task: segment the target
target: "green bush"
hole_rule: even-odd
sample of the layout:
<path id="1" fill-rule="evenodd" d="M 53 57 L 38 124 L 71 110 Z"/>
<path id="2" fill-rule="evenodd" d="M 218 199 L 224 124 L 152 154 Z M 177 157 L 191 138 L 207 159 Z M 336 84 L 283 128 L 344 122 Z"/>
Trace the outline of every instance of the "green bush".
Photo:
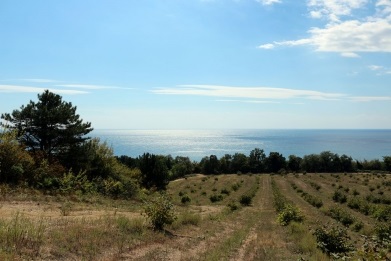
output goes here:
<path id="1" fill-rule="evenodd" d="M 191 200 L 189 196 L 188 195 L 184 195 L 183 197 L 182 195 L 181 202 L 182 204 L 186 204 L 190 202 L 191 202 Z"/>
<path id="2" fill-rule="evenodd" d="M 252 202 L 252 197 L 249 195 L 245 194 L 243 195 L 239 198 L 239 200 L 240 204 L 244 206 L 250 206 Z"/>
<path id="3" fill-rule="evenodd" d="M 166 224 L 171 224 L 177 219 L 176 215 L 174 211 L 174 206 L 169 198 L 164 194 L 160 194 L 160 195 L 144 205 L 144 212 L 151 223 L 152 227 L 156 230 L 162 230 Z"/>
<path id="4" fill-rule="evenodd" d="M 219 194 L 220 195 L 213 194 L 215 195 L 210 196 L 210 198 L 209 198 L 212 203 L 219 202 L 217 201 L 222 201 L 223 199 L 223 195 Z"/>
<path id="5" fill-rule="evenodd" d="M 336 220 L 343 224 L 344 226 L 348 227 L 354 223 L 355 222 L 355 218 L 349 214 L 349 213 L 338 207 L 331 207 L 327 210 L 326 214 Z"/>
<path id="6" fill-rule="evenodd" d="M 335 202 L 338 202 L 342 204 L 347 202 L 347 196 L 339 190 L 336 190 L 333 195 L 332 198 Z"/>
<path id="7" fill-rule="evenodd" d="M 352 250 L 352 246 L 349 243 L 349 237 L 345 228 L 339 227 L 332 227 L 324 226 L 315 230 L 314 234 L 316 238 L 318 247 L 324 252 L 330 255 L 341 253 L 346 253 Z"/>
<path id="8" fill-rule="evenodd" d="M 277 220 L 280 224 L 284 226 L 289 225 L 290 222 L 294 221 L 298 222 L 302 222 L 303 221 L 303 217 L 298 208 L 290 204 L 286 204 L 284 208 L 278 215 Z"/>

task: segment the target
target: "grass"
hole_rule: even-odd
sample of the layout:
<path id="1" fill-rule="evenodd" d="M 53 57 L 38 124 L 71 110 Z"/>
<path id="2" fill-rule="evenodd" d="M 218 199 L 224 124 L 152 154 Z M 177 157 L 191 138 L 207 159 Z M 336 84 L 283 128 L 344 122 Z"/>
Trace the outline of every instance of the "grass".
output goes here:
<path id="1" fill-rule="evenodd" d="M 330 224 L 334 219 L 348 226 L 349 244 L 354 245 L 356 249 L 363 249 L 364 240 L 360 234 L 364 234 L 369 238 L 376 235 L 375 224 L 387 224 L 390 220 L 390 210 L 386 203 L 391 197 L 391 192 L 388 188 L 391 181 L 391 175 L 364 174 L 309 174 L 303 175 L 245 175 L 230 175 L 208 176 L 197 175 L 171 182 L 168 186 L 167 192 L 171 197 L 175 208 L 177 219 L 162 231 L 153 231 L 146 218 L 142 216 L 143 202 L 153 198 L 156 194 L 144 190 L 138 199 L 130 200 L 114 200 L 95 195 L 87 196 L 80 194 L 67 196 L 46 194 L 32 189 L 16 188 L 0 185 L 0 203 L 2 214 L 0 221 L 0 260 L 124 260 L 128 259 L 143 260 L 239 260 L 297 260 L 301 257 L 305 260 L 328 260 L 328 256 L 317 247 L 316 237 L 312 234 L 320 224 Z M 293 209 L 300 215 L 305 217 L 301 223 L 289 216 L 285 226 L 280 226 L 276 220 L 278 215 L 273 208 L 273 204 L 278 213 L 287 213 Z M 242 195 L 251 198 L 251 204 L 241 204 Z M 221 201 L 211 202 L 211 195 L 221 195 Z M 307 202 L 323 202 L 320 208 L 310 206 Z M 352 260 L 356 260 L 358 254 L 348 253 Z M 344 194 L 347 198 L 345 204 L 341 203 Z M 365 252 L 361 251 L 359 257 L 363 260 Z M 369 186 L 376 189 L 370 191 Z M 16 209 L 20 210 L 11 214 Z"/>

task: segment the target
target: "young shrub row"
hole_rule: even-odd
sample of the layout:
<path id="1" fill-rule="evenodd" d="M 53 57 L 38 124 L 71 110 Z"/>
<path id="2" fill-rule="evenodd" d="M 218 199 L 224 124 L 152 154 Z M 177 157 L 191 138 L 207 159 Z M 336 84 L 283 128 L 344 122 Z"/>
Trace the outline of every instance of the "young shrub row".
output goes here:
<path id="1" fill-rule="evenodd" d="M 277 185 L 273 179 L 272 182 L 272 188 L 274 199 L 274 205 L 278 214 L 277 220 L 281 225 L 285 226 L 289 225 L 291 221 L 302 222 L 303 220 L 303 216 L 300 212 L 300 211 L 293 203 L 289 202 L 286 198 L 280 191 Z"/>
<path id="2" fill-rule="evenodd" d="M 323 205 L 323 201 L 319 198 L 310 194 L 306 193 L 307 192 L 302 192 L 301 195 L 303 198 L 305 200 L 310 204 L 315 207 L 317 208 L 321 208 Z"/>
<path id="3" fill-rule="evenodd" d="M 331 207 L 327 210 L 325 214 L 336 220 L 342 224 L 346 227 L 348 227 L 354 223 L 355 222 L 355 218 L 347 212 L 341 208 L 337 206 L 333 206 L 335 207 Z"/>

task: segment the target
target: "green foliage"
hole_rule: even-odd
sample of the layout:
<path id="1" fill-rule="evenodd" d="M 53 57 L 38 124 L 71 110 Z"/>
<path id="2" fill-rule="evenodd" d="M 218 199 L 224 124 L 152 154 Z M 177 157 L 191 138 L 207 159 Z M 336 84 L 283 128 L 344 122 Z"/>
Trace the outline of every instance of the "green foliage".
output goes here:
<path id="1" fill-rule="evenodd" d="M 67 152 L 71 146 L 79 144 L 88 139 L 85 135 L 92 131 L 91 122 L 83 123 L 76 111 L 76 107 L 72 106 L 72 103 L 62 101 L 62 97 L 47 90 L 38 96 L 38 102 L 31 101 L 25 106 L 21 106 L 20 110 L 14 110 L 11 114 L 7 113 L 1 115 L 1 119 L 6 121 L 0 124 L 18 131 L 18 140 L 28 147 L 32 151 L 42 151 L 47 158 L 53 155 L 59 155 Z"/>
<path id="2" fill-rule="evenodd" d="M 310 194 L 309 194 L 305 192 L 304 191 L 301 195 L 305 200 L 313 206 L 317 208 L 319 208 L 323 206 L 323 201 L 319 198 Z"/>
<path id="3" fill-rule="evenodd" d="M 32 170 L 34 164 L 34 160 L 25 149 L 25 148 L 18 143 L 16 137 L 16 131 L 0 130 L 0 183 L 17 184 L 24 180 L 27 180 Z"/>
<path id="4" fill-rule="evenodd" d="M 375 210 L 374 208 L 373 217 L 374 217 L 379 221 L 384 221 L 386 222 L 391 221 L 391 205 L 382 205 L 380 206 L 376 206 Z"/>
<path id="5" fill-rule="evenodd" d="M 347 233 L 347 229 L 340 227 L 334 227 L 324 226 L 315 230 L 314 234 L 316 238 L 318 246 L 321 250 L 329 255 L 344 253 L 350 252 L 352 250 L 352 246 L 348 243 L 350 238 Z"/>
<path id="6" fill-rule="evenodd" d="M 254 198 L 250 195 L 246 194 L 242 195 L 241 195 L 239 199 L 239 203 L 244 206 L 250 206 L 252 202 L 252 198 Z"/>
<path id="7" fill-rule="evenodd" d="M 191 198 L 187 195 L 183 195 L 185 196 L 182 196 L 181 201 L 182 204 L 186 204 L 191 202 Z"/>
<path id="8" fill-rule="evenodd" d="M 336 190 L 333 195 L 332 198 L 335 202 L 338 202 L 342 204 L 347 202 L 347 198 L 346 194 L 345 194 L 341 191 L 340 190 Z"/>
<path id="9" fill-rule="evenodd" d="M 160 190 L 165 189 L 169 181 L 169 175 L 168 168 L 164 156 L 155 155 L 153 154 L 145 153 L 139 157 L 139 162 L 141 173 L 141 184 L 148 189 L 154 187 Z"/>
<path id="10" fill-rule="evenodd" d="M 63 176 L 59 181 L 59 191 L 62 193 L 66 194 L 70 194 L 79 191 L 82 193 L 91 193 L 96 192 L 96 188 L 93 183 L 88 180 L 85 172 L 79 172 L 79 173 L 75 175 L 72 171 L 73 170 L 69 170 L 66 174 L 65 172 Z"/>
<path id="11" fill-rule="evenodd" d="M 209 198 L 212 203 L 219 202 L 217 201 L 222 201 L 223 199 L 223 195 L 219 194 L 220 195 L 215 194 L 211 196 L 209 197 L 211 198 Z"/>
<path id="12" fill-rule="evenodd" d="M 162 193 L 149 202 L 145 204 L 144 208 L 144 212 L 146 216 L 149 220 L 152 226 L 156 230 L 163 230 L 164 226 L 171 224 L 178 218 L 175 213 L 174 206 L 170 199 L 164 194 Z"/>
<path id="13" fill-rule="evenodd" d="M 327 210 L 326 214 L 343 224 L 344 226 L 348 227 L 354 223 L 355 222 L 355 218 L 347 212 L 342 209 L 342 208 L 335 206 L 336 207 L 331 207 Z"/>
<path id="14" fill-rule="evenodd" d="M 284 208 L 279 212 L 277 219 L 278 223 L 279 223 L 284 226 L 286 226 L 290 224 L 290 223 L 294 221 L 297 222 L 302 222 L 303 220 L 303 216 L 300 212 L 299 209 L 291 204 L 285 204 Z"/>

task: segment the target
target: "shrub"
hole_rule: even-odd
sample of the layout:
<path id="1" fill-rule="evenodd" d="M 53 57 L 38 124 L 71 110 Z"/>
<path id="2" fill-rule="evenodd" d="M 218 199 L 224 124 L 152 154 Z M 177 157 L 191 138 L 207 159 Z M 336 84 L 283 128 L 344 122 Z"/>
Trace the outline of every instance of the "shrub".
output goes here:
<path id="1" fill-rule="evenodd" d="M 227 189 L 225 188 L 221 190 L 221 194 L 224 194 L 229 195 L 230 193 L 231 192 Z"/>
<path id="2" fill-rule="evenodd" d="M 289 225 L 290 222 L 294 221 L 298 222 L 302 222 L 303 221 L 303 217 L 299 210 L 297 208 L 290 204 L 286 204 L 284 208 L 278 215 L 277 220 L 280 224 L 284 226 Z"/>
<path id="3" fill-rule="evenodd" d="M 164 194 L 160 194 L 160 195 L 148 203 L 144 206 L 144 210 L 145 214 L 150 221 L 152 226 L 155 230 L 162 230 L 166 224 L 171 224 L 177 219 L 176 215 L 174 211 L 174 206 L 168 197 Z"/>
<path id="4" fill-rule="evenodd" d="M 236 191 L 240 188 L 241 184 L 240 183 L 236 183 L 231 186 L 231 187 L 233 191 Z"/>
<path id="5" fill-rule="evenodd" d="M 328 209 L 329 210 L 325 213 L 329 216 L 343 224 L 344 226 L 348 227 L 352 224 L 353 224 L 355 220 L 354 217 L 349 214 L 349 213 L 338 207 L 332 207 Z"/>
<path id="6" fill-rule="evenodd" d="M 244 195 L 241 196 L 239 200 L 240 204 L 244 206 L 250 206 L 252 202 L 252 197 L 249 195 L 244 194 Z"/>
<path id="7" fill-rule="evenodd" d="M 232 211 L 238 210 L 239 208 L 239 206 L 233 201 L 231 201 L 231 202 L 227 204 L 227 207 Z"/>
<path id="8" fill-rule="evenodd" d="M 212 203 L 219 202 L 217 201 L 222 201 L 223 199 L 223 195 L 219 194 L 220 195 L 213 194 L 215 195 L 210 196 L 210 198 L 209 198 Z"/>
<path id="9" fill-rule="evenodd" d="M 181 201 L 182 204 L 187 204 L 187 203 L 191 202 L 191 198 L 187 195 L 183 195 L 185 196 L 182 196 Z"/>
<path id="10" fill-rule="evenodd" d="M 335 202 L 337 202 L 342 203 L 340 204 L 346 203 L 347 199 L 347 196 L 339 190 L 336 190 L 333 195 L 332 198 Z"/>
<path id="11" fill-rule="evenodd" d="M 352 250 L 352 246 L 349 243 L 349 237 L 345 228 L 339 227 L 330 227 L 324 226 L 315 230 L 314 234 L 316 238 L 318 247 L 324 252 L 330 255 L 337 253 L 346 253 Z"/>

